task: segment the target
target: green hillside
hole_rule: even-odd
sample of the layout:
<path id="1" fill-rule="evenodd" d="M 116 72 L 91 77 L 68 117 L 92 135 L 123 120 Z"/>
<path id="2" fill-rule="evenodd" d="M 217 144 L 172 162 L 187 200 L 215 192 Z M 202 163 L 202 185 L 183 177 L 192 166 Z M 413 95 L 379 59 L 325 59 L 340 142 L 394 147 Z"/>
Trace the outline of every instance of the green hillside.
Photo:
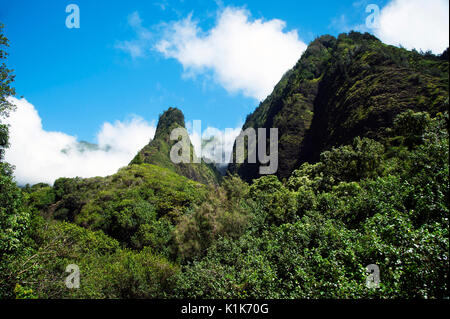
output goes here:
<path id="1" fill-rule="evenodd" d="M 426 111 L 432 114 L 445 110 L 449 89 L 449 64 L 447 59 L 429 54 L 420 54 L 384 44 L 372 35 L 353 32 L 347 34 L 341 34 L 337 39 L 328 35 L 318 38 L 310 44 L 295 67 L 284 75 L 270 96 L 251 114 L 247 118 L 243 128 L 279 128 L 279 168 L 276 176 L 286 179 L 303 162 L 316 162 L 319 158 L 320 153 L 332 147 L 350 143 L 357 135 L 379 140 L 386 128 L 391 127 L 396 115 L 409 109 L 415 111 Z M 248 182 L 259 176 L 258 170 L 259 164 L 230 164 L 229 171 L 238 174 Z"/>

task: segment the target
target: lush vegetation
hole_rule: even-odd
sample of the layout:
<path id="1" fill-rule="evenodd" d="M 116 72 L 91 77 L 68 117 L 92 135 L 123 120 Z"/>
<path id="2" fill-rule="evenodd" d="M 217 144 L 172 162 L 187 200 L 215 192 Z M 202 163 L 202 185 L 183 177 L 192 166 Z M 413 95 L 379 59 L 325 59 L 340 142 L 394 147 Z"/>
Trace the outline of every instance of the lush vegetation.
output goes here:
<path id="1" fill-rule="evenodd" d="M 440 57 L 429 53 L 424 54 L 384 44 L 372 35 L 352 32 L 348 34 L 341 34 L 337 39 L 328 35 L 318 38 L 310 44 L 294 68 L 286 73 L 271 95 L 251 114 L 247 118 L 243 128 L 253 127 L 278 128 L 279 140 L 279 169 L 276 176 L 286 180 L 302 163 L 318 161 L 321 153 L 335 146 L 351 143 L 354 137 L 358 136 L 379 139 L 388 127 L 392 126 L 394 117 L 408 109 L 428 112 L 432 115 L 445 111 L 449 85 L 449 63 L 444 54 Z M 230 173 L 237 173 L 245 180 L 250 182 L 259 176 L 259 163 L 253 164 L 230 164 L 229 169 Z"/>
<path id="2" fill-rule="evenodd" d="M 131 162 L 131 164 L 140 164 L 145 163 L 157 165 L 169 169 L 178 174 L 182 175 L 199 182 L 207 184 L 217 184 L 221 179 L 221 175 L 214 165 L 206 163 L 203 159 L 200 159 L 200 163 L 196 163 L 196 155 L 192 144 L 190 144 L 190 154 L 191 164 L 181 163 L 176 164 L 171 161 L 170 156 L 170 151 L 172 147 L 178 141 L 170 140 L 170 135 L 173 129 L 180 128 L 185 128 L 184 114 L 179 109 L 171 107 L 160 116 L 154 138 L 139 152 Z"/>
<path id="3" fill-rule="evenodd" d="M 219 180 L 201 165 L 174 167 L 168 158 L 170 146 L 168 135 L 172 127 L 184 126 L 184 117 L 179 110 L 171 109 L 161 116 L 155 139 L 138 154 L 131 164 L 111 176 L 91 178 L 60 178 L 53 185 L 39 184 L 18 188 L 13 178 L 13 168 L 0 158 L 0 298 L 415 298 L 449 298 L 449 139 L 448 84 L 437 70 L 448 72 L 448 61 L 435 57 L 386 46 L 366 35 L 350 34 L 336 38 L 325 36 L 313 42 L 295 68 L 286 75 L 272 94 L 248 120 L 256 126 L 267 122 L 290 126 L 283 140 L 293 142 L 304 153 L 303 138 L 315 124 L 316 116 L 323 117 L 315 105 L 318 98 L 328 108 L 333 107 L 323 95 L 322 81 L 331 85 L 331 75 L 336 76 L 333 92 L 342 90 L 332 112 L 339 113 L 338 107 L 344 108 L 340 122 L 326 121 L 326 139 L 312 138 L 321 143 L 318 159 L 307 162 L 289 152 L 284 154 L 289 164 L 281 177 L 273 175 L 256 178 L 249 183 L 241 176 L 231 174 Z M 372 74 L 393 72 L 397 65 L 390 62 L 393 58 L 400 59 L 409 75 L 412 64 L 421 84 L 400 85 L 394 94 L 385 93 L 393 87 L 385 86 L 380 94 L 369 95 L 378 102 L 368 111 L 366 102 L 356 109 L 338 101 L 355 100 L 380 88 L 368 86 L 370 81 L 381 81 Z M 343 51 L 367 63 L 367 74 L 358 74 L 360 84 L 340 80 L 355 65 L 340 66 L 335 60 Z M 5 97 L 12 94 L 10 71 L 2 64 L 0 116 L 5 116 L 12 109 Z M 66 268 L 70 263 L 78 265 L 81 272 L 80 289 L 69 289 L 65 286 Z M 376 290 L 366 287 L 366 267 L 371 263 L 380 267 L 380 286 Z M 0 131 L 0 149 L 7 147 L 7 126 Z M 285 109 L 289 105 L 312 113 L 305 117 L 302 112 Z M 379 55 L 392 50 L 385 60 L 378 60 Z M 377 121 L 387 114 L 391 117 L 380 125 Z M 367 129 L 370 118 L 377 124 Z M 2 36 L 0 44 L 5 45 L 7 40 Z M 295 86 L 298 93 L 288 94 Z"/>

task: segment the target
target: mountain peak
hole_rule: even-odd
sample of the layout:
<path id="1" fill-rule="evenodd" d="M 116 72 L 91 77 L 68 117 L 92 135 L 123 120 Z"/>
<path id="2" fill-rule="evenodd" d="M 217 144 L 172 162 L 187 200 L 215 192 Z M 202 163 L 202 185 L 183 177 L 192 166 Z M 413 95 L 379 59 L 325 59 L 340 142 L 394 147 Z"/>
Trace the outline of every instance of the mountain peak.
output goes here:
<path id="1" fill-rule="evenodd" d="M 182 127 L 185 128 L 185 123 L 184 116 L 181 110 L 177 108 L 170 107 L 160 115 L 154 138 L 140 151 L 130 163 L 130 165 L 135 164 L 140 164 L 144 163 L 151 164 L 170 169 L 172 171 L 196 181 L 206 184 L 216 184 L 220 178 L 220 174 L 213 165 L 209 165 L 202 161 L 198 163 L 180 163 L 176 164 L 171 161 L 170 156 L 170 149 L 178 142 L 169 138 L 173 129 Z M 191 142 L 189 140 L 190 146 L 191 159 L 196 158 L 195 152 Z"/>
<path id="2" fill-rule="evenodd" d="M 160 115 L 156 130 L 154 139 L 162 138 L 167 139 L 170 135 L 170 133 L 174 128 L 181 127 L 185 128 L 185 122 L 183 113 L 179 108 L 170 107 Z"/>

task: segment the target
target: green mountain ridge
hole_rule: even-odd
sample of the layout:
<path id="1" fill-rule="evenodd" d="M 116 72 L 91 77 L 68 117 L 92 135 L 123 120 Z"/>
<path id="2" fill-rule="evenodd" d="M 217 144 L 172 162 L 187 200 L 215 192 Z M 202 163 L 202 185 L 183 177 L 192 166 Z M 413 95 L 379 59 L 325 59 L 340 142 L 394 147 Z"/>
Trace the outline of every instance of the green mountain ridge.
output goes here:
<path id="1" fill-rule="evenodd" d="M 350 32 L 349 34 L 342 34 L 337 38 L 327 35 L 318 38 L 310 44 L 294 68 L 287 72 L 276 86 L 272 94 L 264 101 L 247 118 L 243 128 L 278 128 L 279 140 L 279 166 L 277 177 L 286 178 L 304 162 L 314 163 L 318 161 L 320 153 L 337 146 L 351 143 L 354 137 L 359 136 L 378 139 L 384 135 L 385 129 L 391 126 L 396 115 L 409 109 L 416 111 L 428 111 L 431 115 L 445 110 L 448 99 L 449 77 L 448 79 L 449 64 L 443 53 L 442 58 L 428 54 L 423 54 L 384 44 L 373 36 L 367 33 Z M 244 179 L 249 181 L 260 176 L 258 172 L 259 163 L 251 164 L 246 161 L 242 164 L 230 163 L 228 172 L 237 173 Z"/>
<path id="2" fill-rule="evenodd" d="M 166 168 L 181 175 L 202 183 L 207 184 L 217 185 L 221 178 L 221 174 L 216 169 L 214 165 L 208 164 L 202 160 L 200 163 L 195 163 L 193 159 L 196 159 L 195 151 L 190 140 L 190 153 L 191 163 L 182 163 L 176 164 L 171 161 L 170 156 L 170 149 L 178 142 L 170 139 L 170 135 L 173 129 L 180 128 L 185 128 L 184 116 L 180 109 L 174 108 L 170 108 L 164 112 L 160 116 L 154 138 L 134 157 L 130 164 L 140 164 L 144 163 L 151 164 Z"/>

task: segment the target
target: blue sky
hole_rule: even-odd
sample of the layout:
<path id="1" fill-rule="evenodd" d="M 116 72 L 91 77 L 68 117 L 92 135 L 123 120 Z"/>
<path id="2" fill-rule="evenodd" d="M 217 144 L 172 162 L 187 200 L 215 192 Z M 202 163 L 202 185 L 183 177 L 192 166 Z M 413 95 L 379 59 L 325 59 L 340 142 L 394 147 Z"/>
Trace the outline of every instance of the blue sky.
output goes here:
<path id="1" fill-rule="evenodd" d="M 11 43 L 8 65 L 15 70 L 16 78 L 15 85 L 18 95 L 26 98 L 36 106 L 47 130 L 62 131 L 88 141 L 93 141 L 96 133 L 104 121 L 122 120 L 131 114 L 137 114 L 149 120 L 156 119 L 161 112 L 170 106 L 176 106 L 182 109 L 187 119 L 201 119 L 205 124 L 220 128 L 235 127 L 258 105 L 258 101 L 238 93 L 230 94 L 218 84 L 206 83 L 200 79 L 184 79 L 182 66 L 175 59 L 166 59 L 157 52 L 151 52 L 144 58 L 135 59 L 114 47 L 116 43 L 133 37 L 133 30 L 127 25 L 127 16 L 138 11 L 145 26 L 150 27 L 186 17 L 191 12 L 205 30 L 214 24 L 217 10 L 221 7 L 213 1 L 190 0 L 180 1 L 100 1 L 84 0 L 56 1 L 52 0 L 36 1 L 1 1 L 0 18 L 6 26 L 6 33 Z M 344 13 L 354 18 L 354 24 L 363 23 L 365 17 L 364 6 L 355 7 L 351 1 L 226 1 L 225 6 L 247 7 L 254 18 L 286 20 L 286 30 L 297 29 L 300 39 L 307 43 L 319 35 L 327 33 L 335 35 L 340 31 L 331 22 Z M 80 29 L 68 29 L 65 25 L 66 15 L 65 6 L 74 2 L 80 7 Z M 160 5 L 165 3 L 164 11 Z"/>
<path id="2" fill-rule="evenodd" d="M 14 0 L 0 0 L 0 20 L 5 26 L 5 33 L 11 43 L 7 64 L 16 74 L 15 86 L 18 98 L 23 96 L 30 105 L 29 110 L 37 111 L 44 132 L 59 132 L 75 139 L 99 143 L 99 135 L 108 123 L 129 125 L 135 114 L 147 125 L 154 126 L 160 113 L 172 105 L 183 110 L 187 121 L 201 120 L 203 129 L 208 126 L 220 129 L 238 128 L 282 75 L 297 61 L 307 44 L 316 37 L 325 34 L 337 35 L 351 29 L 374 32 L 386 42 L 437 50 L 448 45 L 448 13 L 442 17 L 441 25 L 432 25 L 429 32 L 446 25 L 446 33 L 431 36 L 421 35 L 408 40 L 409 29 L 397 34 L 388 33 L 392 29 L 405 30 L 405 25 L 416 25 L 418 30 L 438 19 L 429 19 L 448 5 L 448 0 L 435 0 L 431 1 L 413 0 L 418 6 L 411 8 L 404 0 L 278 1 L 136 0 L 119 1 L 103 0 Z M 377 33 L 364 27 L 368 3 L 380 6 L 382 19 L 390 29 Z M 80 10 L 80 29 L 66 28 L 66 5 L 77 4 Z M 259 57 L 258 53 L 273 50 L 274 42 L 277 50 L 274 56 Z M 257 51 L 252 52 L 246 44 L 255 39 Z M 243 31 L 233 34 L 233 25 L 241 26 Z M 411 21 L 411 12 L 419 17 Z M 405 11 L 407 21 L 400 20 Z M 16 162 L 17 170 L 21 170 L 21 163 Z M 10 155 L 12 163 L 18 157 Z M 21 131 L 17 127 L 11 134 Z M 401 25 L 392 28 L 394 22 Z M 261 69 L 270 70 L 261 74 Z M 26 180 L 26 174 L 20 178 Z"/>

